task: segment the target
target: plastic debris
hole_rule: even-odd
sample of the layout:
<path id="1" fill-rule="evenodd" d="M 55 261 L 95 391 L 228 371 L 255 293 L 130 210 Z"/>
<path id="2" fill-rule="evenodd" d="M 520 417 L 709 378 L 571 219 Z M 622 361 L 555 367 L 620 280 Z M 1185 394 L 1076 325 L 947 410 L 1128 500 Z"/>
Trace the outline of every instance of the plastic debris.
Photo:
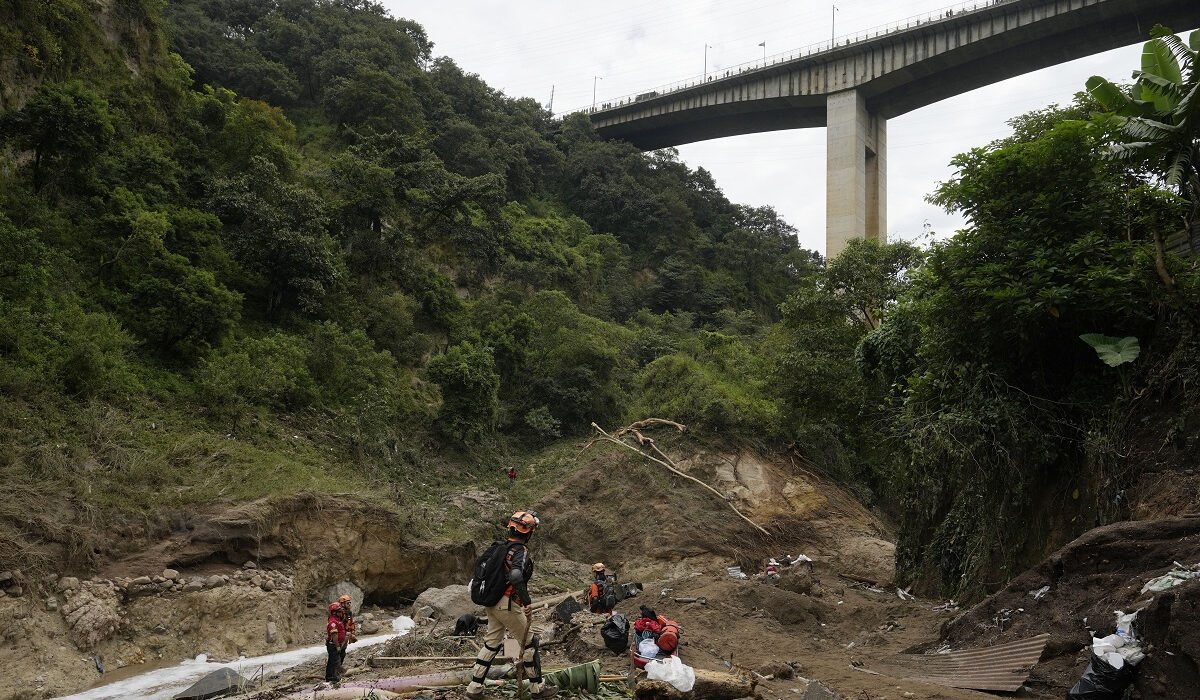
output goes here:
<path id="1" fill-rule="evenodd" d="M 1160 592 L 1172 588 L 1200 576 L 1200 563 L 1190 567 L 1184 566 L 1177 562 L 1173 562 L 1175 567 L 1172 571 L 1148 581 L 1141 590 L 1142 594 L 1149 591 Z"/>
<path id="2" fill-rule="evenodd" d="M 748 578 L 748 577 L 742 570 L 740 566 L 735 566 L 731 567 L 728 567 L 727 570 L 729 577 L 740 580 L 744 580 Z"/>
<path id="3" fill-rule="evenodd" d="M 957 602 L 951 599 L 947 602 L 933 607 L 931 611 L 938 612 L 953 612 L 958 610 L 959 606 Z"/>
<path id="4" fill-rule="evenodd" d="M 1038 589 L 1029 591 L 1029 595 L 1033 597 L 1035 601 L 1039 600 L 1048 593 L 1050 589 L 1050 585 L 1046 585 Z"/>
<path id="5" fill-rule="evenodd" d="M 647 678 L 651 680 L 661 680 L 665 681 L 681 692 L 687 693 L 691 691 L 695 683 L 695 674 L 693 669 L 682 662 L 678 656 L 669 656 L 662 659 L 656 659 L 646 664 Z"/>
<path id="6" fill-rule="evenodd" d="M 909 601 L 916 600 L 916 597 L 909 593 L 903 589 L 897 587 L 897 594 L 900 599 L 905 601 Z"/>

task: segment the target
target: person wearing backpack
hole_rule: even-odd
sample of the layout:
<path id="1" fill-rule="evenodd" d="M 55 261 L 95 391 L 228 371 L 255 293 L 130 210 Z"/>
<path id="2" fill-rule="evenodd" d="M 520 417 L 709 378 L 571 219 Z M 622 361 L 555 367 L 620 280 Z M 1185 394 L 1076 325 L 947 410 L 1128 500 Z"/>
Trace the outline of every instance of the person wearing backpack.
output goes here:
<path id="1" fill-rule="evenodd" d="M 484 639 L 472 670 L 472 677 L 465 693 L 468 700 L 482 700 L 486 675 L 501 648 L 506 631 L 524 646 L 521 662 L 530 681 L 531 700 L 546 700 L 557 694 L 558 687 L 543 682 L 538 647 L 538 637 L 529 637 L 533 612 L 528 587 L 534 568 L 527 544 L 540 522 L 533 511 L 517 511 L 508 520 L 508 536 L 506 540 L 495 542 L 476 562 L 474 576 L 469 585 L 472 601 L 486 608 L 488 624 Z"/>
<path id="2" fill-rule="evenodd" d="M 616 602 L 615 589 L 614 583 L 608 579 L 605 563 L 597 561 L 592 568 L 594 579 L 588 592 L 589 611 L 596 614 L 611 614 Z"/>

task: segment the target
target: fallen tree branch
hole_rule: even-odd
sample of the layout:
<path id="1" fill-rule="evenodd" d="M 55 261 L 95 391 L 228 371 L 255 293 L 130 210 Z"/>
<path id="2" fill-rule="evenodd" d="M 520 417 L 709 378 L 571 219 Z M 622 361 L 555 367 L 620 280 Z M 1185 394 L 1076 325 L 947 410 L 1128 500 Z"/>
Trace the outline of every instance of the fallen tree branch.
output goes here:
<path id="1" fill-rule="evenodd" d="M 634 423 L 610 434 L 594 422 L 590 423 L 598 435 L 581 450 L 581 454 L 594 444 L 598 439 L 621 446 L 638 454 L 645 458 L 658 464 L 677 476 L 694 482 L 718 497 L 740 518 L 768 537 L 770 533 L 738 510 L 728 497 L 702 481 L 680 471 L 670 458 L 658 448 L 653 439 L 646 437 L 639 431 L 649 425 L 662 424 L 673 426 L 681 432 L 686 432 L 686 426 L 667 420 L 652 418 Z M 658 458 L 620 439 L 620 435 L 633 434 L 640 444 L 653 450 L 658 456 Z"/>

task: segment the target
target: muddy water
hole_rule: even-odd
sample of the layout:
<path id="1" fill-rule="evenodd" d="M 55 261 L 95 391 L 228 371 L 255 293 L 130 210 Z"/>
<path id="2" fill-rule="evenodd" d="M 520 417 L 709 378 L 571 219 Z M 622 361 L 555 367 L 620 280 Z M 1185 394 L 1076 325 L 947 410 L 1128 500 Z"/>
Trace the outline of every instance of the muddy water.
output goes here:
<path id="1" fill-rule="evenodd" d="M 133 698 L 145 700 L 167 700 L 212 671 L 227 666 L 248 678 L 260 673 L 266 676 L 324 656 L 326 652 L 323 645 L 291 650 L 257 657 L 242 658 L 234 662 L 221 664 L 208 661 L 204 654 L 176 665 L 149 671 L 69 696 L 62 696 L 57 700 L 119 700 Z M 361 638 L 355 646 L 356 650 L 380 644 L 394 638 L 408 633 L 414 626 L 412 619 L 405 616 L 393 620 L 393 632 Z"/>

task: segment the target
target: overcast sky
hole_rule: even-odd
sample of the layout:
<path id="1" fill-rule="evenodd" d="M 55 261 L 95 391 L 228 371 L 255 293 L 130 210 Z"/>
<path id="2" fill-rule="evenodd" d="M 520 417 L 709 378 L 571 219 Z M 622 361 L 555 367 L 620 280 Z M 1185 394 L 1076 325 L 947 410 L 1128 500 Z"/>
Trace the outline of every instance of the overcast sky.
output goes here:
<path id="1" fill-rule="evenodd" d="M 832 4 L 807 0 L 610 0 L 584 3 L 571 0 L 453 0 L 441 3 L 382 0 L 393 14 L 422 23 L 435 45 L 433 54 L 449 56 L 466 71 L 479 74 L 487 83 L 511 96 L 529 96 L 546 105 L 554 88 L 553 110 L 559 114 L 592 105 L 594 81 L 598 103 L 702 74 L 706 52 L 709 71 L 763 58 L 764 40 L 768 56 L 828 40 L 833 29 L 840 37 L 949 7 L 947 0 L 840 0 L 835 26 L 831 26 Z M 1042 70 L 955 97 L 888 121 L 888 238 L 920 239 L 926 224 L 938 235 L 950 235 L 963 221 L 925 202 L 924 196 L 953 173 L 948 162 L 956 154 L 1010 133 L 1005 123 L 1011 117 L 1055 103 L 1066 104 L 1092 74 L 1125 81 L 1140 62 L 1140 44 Z M 681 158 L 692 167 L 708 168 L 731 201 L 774 207 L 798 229 L 801 245 L 824 253 L 825 175 L 825 129 L 817 128 L 738 136 L 680 146 Z"/>

